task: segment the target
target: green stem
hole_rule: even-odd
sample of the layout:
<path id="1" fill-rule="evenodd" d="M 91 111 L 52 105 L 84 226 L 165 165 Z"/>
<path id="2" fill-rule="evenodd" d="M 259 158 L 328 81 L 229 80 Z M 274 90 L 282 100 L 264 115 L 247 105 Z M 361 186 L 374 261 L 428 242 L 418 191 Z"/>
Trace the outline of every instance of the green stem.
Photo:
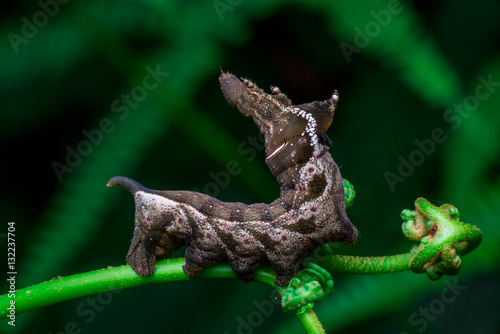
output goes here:
<path id="1" fill-rule="evenodd" d="M 147 277 L 138 276 L 128 265 L 98 270 L 56 279 L 38 284 L 16 291 L 15 297 L 16 314 L 64 301 L 102 292 L 149 284 L 158 283 L 190 280 L 183 272 L 182 267 L 185 263 L 185 258 L 158 261 L 156 270 L 154 275 Z M 407 270 L 409 261 L 412 255 L 408 253 L 394 256 L 376 257 L 358 257 L 342 255 L 332 255 L 319 264 L 329 271 L 336 271 L 363 274 L 380 274 Z M 217 264 L 202 270 L 199 277 L 208 278 L 237 278 L 228 264 Z M 297 317 L 308 333 L 325 333 L 315 313 L 310 309 Z M 268 285 L 276 289 L 282 295 L 286 288 L 274 285 L 275 274 L 272 268 L 264 266 L 256 271 L 254 280 Z M 0 319 L 6 319 L 11 300 L 7 293 L 0 297 Z"/>
<path id="2" fill-rule="evenodd" d="M 356 274 L 383 274 L 409 270 L 409 262 L 413 255 L 409 253 L 399 255 L 376 257 L 364 257 L 341 255 L 330 255 L 326 260 L 317 262 L 318 264 L 330 272 L 340 272 Z"/>
<path id="3" fill-rule="evenodd" d="M 97 270 L 55 279 L 15 291 L 16 313 L 17 314 L 37 308 L 72 299 L 105 291 L 120 290 L 125 288 L 149 284 L 189 280 L 182 270 L 182 265 L 186 264 L 184 258 L 159 261 L 154 275 L 146 277 L 139 276 L 127 265 Z M 216 264 L 202 271 L 199 277 L 212 278 L 237 278 L 227 264 Z M 257 271 L 255 280 L 276 287 L 281 294 L 284 289 L 273 284 L 274 277 L 271 267 L 262 267 Z M 0 297 L 0 319 L 5 319 L 8 313 L 7 309 L 10 304 L 10 299 L 7 293 Z"/>
<path id="4" fill-rule="evenodd" d="M 326 333 L 322 325 L 317 316 L 312 309 L 307 310 L 301 314 L 297 315 L 297 317 L 308 334 L 314 334 L 318 333 L 318 334 L 322 333 L 324 334 Z"/>
<path id="5" fill-rule="evenodd" d="M 41 307 L 73 299 L 106 291 L 119 290 L 126 288 L 148 284 L 190 280 L 183 272 L 182 267 L 185 263 L 185 258 L 158 261 L 155 274 L 148 277 L 139 276 L 127 265 L 98 270 L 55 279 L 15 291 L 15 309 L 17 314 Z M 217 264 L 205 269 L 200 273 L 200 277 L 207 278 L 237 278 L 228 264 Z M 286 289 L 275 285 L 273 280 L 277 277 L 272 268 L 264 266 L 256 270 L 254 280 L 274 287 L 282 295 Z M 308 333 L 324 333 L 315 313 L 310 309 L 306 314 L 297 316 Z M 0 320 L 7 318 L 11 299 L 7 293 L 0 297 Z"/>
<path id="6" fill-rule="evenodd" d="M 130 266 L 122 266 L 92 271 L 51 280 L 21 289 L 15 292 L 15 298 L 16 314 L 31 310 L 37 308 L 76 298 L 105 291 L 117 290 L 130 287 L 155 283 L 186 280 L 190 279 L 182 272 L 183 259 L 173 259 L 160 262 L 165 264 L 157 267 L 155 275 L 144 277 L 139 276 L 132 270 Z M 6 310 L 11 300 L 6 293 L 5 295 L 0 296 L 0 319 L 6 318 L 7 314 Z M 229 273 L 230 269 L 226 272 L 217 267 L 212 270 L 219 273 L 221 277 L 235 277 Z"/>

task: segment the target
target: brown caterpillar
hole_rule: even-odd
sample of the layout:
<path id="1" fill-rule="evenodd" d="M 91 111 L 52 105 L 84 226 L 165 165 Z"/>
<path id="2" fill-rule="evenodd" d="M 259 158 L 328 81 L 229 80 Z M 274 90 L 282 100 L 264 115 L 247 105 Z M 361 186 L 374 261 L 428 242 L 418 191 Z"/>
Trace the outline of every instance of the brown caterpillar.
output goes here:
<path id="1" fill-rule="evenodd" d="M 285 287 L 301 267 L 301 262 L 310 252 L 324 244 L 333 241 L 352 243 L 357 239 L 358 231 L 346 215 L 343 182 L 338 168 L 328 151 L 332 143 L 325 133 L 331 125 L 338 97 L 336 91 L 329 100 L 293 106 L 290 100 L 276 87 L 271 87 L 272 94 L 266 94 L 252 82 L 224 72 L 218 77 L 223 93 L 230 105 L 237 107 L 244 116 L 252 117 L 265 138 L 266 163 L 282 188 L 280 197 L 270 204 L 226 203 L 204 194 L 187 191 L 160 191 L 147 189 L 135 181 L 125 177 L 112 177 L 107 186 L 120 186 L 129 190 L 134 196 L 136 208 L 134 236 L 126 259 L 136 273 L 142 276 L 153 275 L 156 257 L 167 257 L 184 244 L 188 246 L 185 253 L 186 263 L 183 268 L 186 275 L 194 279 L 202 269 L 214 263 L 227 261 L 236 275 L 246 283 L 252 280 L 256 269 L 262 262 L 269 262 L 277 273 L 276 284 Z"/>

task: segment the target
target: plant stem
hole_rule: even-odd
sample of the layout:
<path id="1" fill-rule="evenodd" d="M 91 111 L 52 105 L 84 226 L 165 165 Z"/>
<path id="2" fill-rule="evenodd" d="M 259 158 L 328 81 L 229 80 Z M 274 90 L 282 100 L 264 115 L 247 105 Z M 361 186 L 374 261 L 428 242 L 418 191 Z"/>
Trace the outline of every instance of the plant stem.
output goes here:
<path id="1" fill-rule="evenodd" d="M 317 316 L 312 309 L 307 309 L 304 313 L 297 315 L 297 317 L 308 334 L 319 334 L 323 333 L 324 334 L 326 333 L 322 325 Z"/>
<path id="2" fill-rule="evenodd" d="M 81 297 L 106 291 L 119 290 L 126 288 L 143 285 L 157 283 L 189 280 L 182 270 L 182 265 L 186 264 L 184 258 L 157 261 L 155 274 L 147 277 L 138 276 L 128 265 L 113 267 L 55 279 L 15 291 L 15 299 L 16 315 L 34 309 Z M 207 278 L 237 278 L 228 264 L 217 264 L 205 269 L 200 273 L 200 277 Z M 297 317 L 308 333 L 325 333 L 316 315 L 311 309 Z M 281 296 L 286 288 L 274 285 L 275 274 L 271 267 L 263 266 L 256 271 L 254 280 L 274 287 Z M 11 299 L 7 293 L 0 297 L 0 320 L 7 318 Z"/>
<path id="3" fill-rule="evenodd" d="M 377 257 L 363 257 L 343 255 L 330 255 L 326 260 L 317 262 L 318 264 L 330 272 L 340 272 L 356 274 L 383 274 L 409 270 L 409 262 L 413 255 L 410 252 L 398 255 Z"/>
<path id="4" fill-rule="evenodd" d="M 183 263 L 180 258 L 166 261 L 166 266 L 159 266 L 155 275 L 147 277 L 138 276 L 129 266 L 122 266 L 98 270 L 55 279 L 15 291 L 15 298 L 16 314 L 44 306 L 53 304 L 71 299 L 106 291 L 117 290 L 130 287 L 154 283 L 184 280 L 190 279 L 184 275 L 181 267 Z M 0 296 L 0 319 L 6 318 L 7 314 L 6 310 L 10 303 L 10 299 L 6 293 L 5 295 Z"/>
<path id="5" fill-rule="evenodd" d="M 138 276 L 128 265 L 97 270 L 55 279 L 15 291 L 15 309 L 17 314 L 41 307 L 76 298 L 106 291 L 119 290 L 130 287 L 156 283 L 190 280 L 181 269 L 185 262 L 183 258 L 158 261 L 155 274 L 147 277 Z M 237 278 L 228 264 L 217 264 L 205 269 L 200 273 L 200 277 L 209 278 Z M 274 287 L 282 295 L 285 289 L 274 284 L 275 275 L 272 268 L 264 266 L 256 271 L 254 280 Z M 0 320 L 7 317 L 11 299 L 7 293 L 0 297 Z"/>
<path id="6" fill-rule="evenodd" d="M 127 265 L 97 270 L 80 274 L 55 279 L 15 291 L 15 298 L 16 314 L 28 311 L 37 308 L 80 297 L 95 294 L 106 291 L 119 290 L 130 287 L 156 283 L 190 280 L 181 269 L 185 262 L 184 258 L 159 261 L 154 275 L 146 277 L 139 276 Z M 330 271 L 336 271 L 363 274 L 379 274 L 407 270 L 411 253 L 401 255 L 371 258 L 340 255 L 332 255 L 320 264 Z M 297 317 L 308 333 L 325 333 L 324 329 L 311 308 Z M 217 264 L 205 269 L 200 273 L 200 277 L 207 278 L 237 278 L 228 264 Z M 256 271 L 254 280 L 268 285 L 274 288 L 282 295 L 286 289 L 274 284 L 275 274 L 271 267 L 263 266 Z M 7 318 L 11 300 L 7 293 L 0 297 L 0 320 Z"/>

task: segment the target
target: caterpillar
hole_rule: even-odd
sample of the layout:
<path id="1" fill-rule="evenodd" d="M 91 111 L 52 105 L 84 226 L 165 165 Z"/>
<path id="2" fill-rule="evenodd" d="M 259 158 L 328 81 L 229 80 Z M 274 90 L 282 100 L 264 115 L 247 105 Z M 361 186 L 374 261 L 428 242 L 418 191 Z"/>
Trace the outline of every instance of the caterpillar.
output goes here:
<path id="1" fill-rule="evenodd" d="M 275 284 L 285 287 L 301 268 L 301 263 L 307 255 L 317 248 L 331 241 L 353 243 L 357 238 L 358 232 L 347 216 L 345 207 L 343 181 L 339 170 L 330 153 L 331 141 L 325 133 L 331 125 L 339 96 L 336 90 L 329 99 L 294 106 L 289 98 L 276 87 L 271 87 L 271 94 L 266 93 L 250 80 L 240 79 L 229 73 L 221 73 L 219 80 L 223 94 L 230 105 L 237 108 L 245 117 L 252 117 L 265 139 L 266 164 L 280 185 L 280 197 L 270 204 L 258 203 L 249 205 L 237 202 L 223 202 L 205 194 L 188 191 L 161 191 L 148 189 L 130 178 L 119 176 L 110 179 L 107 186 L 121 186 L 133 194 L 136 208 L 134 233 L 127 256 L 127 262 L 139 276 L 148 276 L 154 274 L 156 257 L 168 257 L 175 250 L 186 244 L 184 272 L 190 278 L 196 278 L 202 269 L 212 264 L 227 261 L 238 278 L 246 282 L 253 280 L 255 269 L 263 262 L 270 263 L 276 272 Z"/>

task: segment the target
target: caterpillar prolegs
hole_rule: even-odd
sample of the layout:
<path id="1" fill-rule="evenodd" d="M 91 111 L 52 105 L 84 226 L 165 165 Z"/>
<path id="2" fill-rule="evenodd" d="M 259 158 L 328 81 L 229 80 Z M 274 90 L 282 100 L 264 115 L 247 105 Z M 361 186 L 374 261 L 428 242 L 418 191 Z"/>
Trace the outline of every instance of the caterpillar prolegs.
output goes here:
<path id="1" fill-rule="evenodd" d="M 126 260 L 136 273 L 142 276 L 153 275 L 156 257 L 168 257 L 173 251 L 186 244 L 184 273 L 191 278 L 196 278 L 202 269 L 214 263 L 227 261 L 238 278 L 246 282 L 252 281 L 256 268 L 263 262 L 269 262 L 277 273 L 276 284 L 284 287 L 300 269 L 302 260 L 311 252 L 322 245 L 334 241 L 353 243 L 359 233 L 346 214 L 343 183 L 338 167 L 329 152 L 331 141 L 325 133 L 332 123 L 338 95 L 335 91 L 330 99 L 293 106 L 291 100 L 276 87 L 271 87 L 271 94 L 265 93 L 252 82 L 224 72 L 218 78 L 224 95 L 231 106 L 237 107 L 244 116 L 252 117 L 265 138 L 266 163 L 279 183 L 281 191 L 280 197 L 270 204 L 258 203 L 249 205 L 237 202 L 223 202 L 204 194 L 187 191 L 160 191 L 148 189 L 132 179 L 119 176 L 112 178 L 107 185 L 124 187 L 134 195 L 136 209 L 134 233 Z"/>

